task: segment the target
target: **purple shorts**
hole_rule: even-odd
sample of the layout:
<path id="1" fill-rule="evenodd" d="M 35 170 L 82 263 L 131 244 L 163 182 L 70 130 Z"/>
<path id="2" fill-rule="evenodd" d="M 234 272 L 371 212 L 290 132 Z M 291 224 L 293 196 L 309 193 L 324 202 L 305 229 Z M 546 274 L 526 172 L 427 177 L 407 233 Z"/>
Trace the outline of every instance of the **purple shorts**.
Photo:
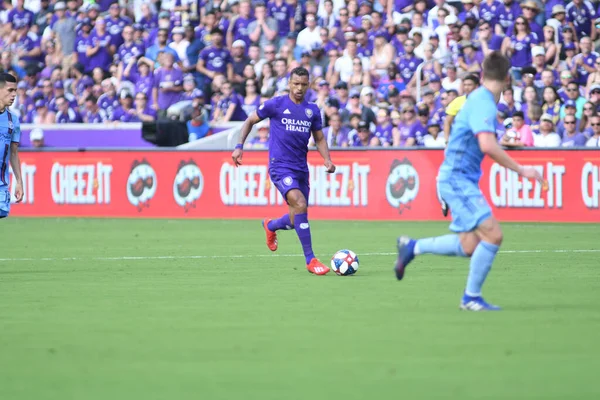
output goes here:
<path id="1" fill-rule="evenodd" d="M 286 195 L 290 190 L 297 189 L 301 191 L 308 203 L 308 201 L 310 190 L 308 174 L 299 174 L 295 172 L 285 171 L 271 171 L 270 173 L 272 181 L 278 190 L 287 201 Z"/>

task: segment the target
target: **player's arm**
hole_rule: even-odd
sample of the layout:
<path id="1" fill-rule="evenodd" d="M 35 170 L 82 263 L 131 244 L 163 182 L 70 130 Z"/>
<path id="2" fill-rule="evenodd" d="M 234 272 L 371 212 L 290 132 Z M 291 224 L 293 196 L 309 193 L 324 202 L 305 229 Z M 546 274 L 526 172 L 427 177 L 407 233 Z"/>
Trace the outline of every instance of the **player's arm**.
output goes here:
<path id="1" fill-rule="evenodd" d="M 321 129 L 313 131 L 313 137 L 318 151 L 324 160 L 324 164 L 327 168 L 327 172 L 331 173 L 335 172 L 336 167 L 332 162 L 330 156 L 328 145 L 324 135 Z"/>
<path id="2" fill-rule="evenodd" d="M 500 146 L 497 142 L 495 133 L 491 132 L 482 132 L 478 134 L 478 140 L 481 151 L 489 156 L 500 165 L 515 172 L 524 177 L 537 180 L 543 183 L 543 179 L 539 172 L 534 167 L 524 167 L 511 158 Z"/>
<path id="3" fill-rule="evenodd" d="M 235 147 L 235 149 L 232 155 L 232 158 L 236 166 L 242 165 L 243 146 L 248 136 L 252 130 L 255 124 L 256 124 L 262 120 L 258 115 L 256 111 L 253 111 L 244 122 L 241 128 L 239 143 Z"/>
<path id="4" fill-rule="evenodd" d="M 22 201 L 23 197 L 23 187 L 22 176 L 21 171 L 20 160 L 18 152 L 19 142 L 12 142 L 10 148 L 10 163 L 12 168 L 15 179 L 15 195 L 17 203 Z"/>
<path id="5" fill-rule="evenodd" d="M 455 115 L 446 115 L 446 117 L 444 121 L 444 135 L 446 142 L 448 142 L 451 131 L 452 124 L 455 118 Z"/>

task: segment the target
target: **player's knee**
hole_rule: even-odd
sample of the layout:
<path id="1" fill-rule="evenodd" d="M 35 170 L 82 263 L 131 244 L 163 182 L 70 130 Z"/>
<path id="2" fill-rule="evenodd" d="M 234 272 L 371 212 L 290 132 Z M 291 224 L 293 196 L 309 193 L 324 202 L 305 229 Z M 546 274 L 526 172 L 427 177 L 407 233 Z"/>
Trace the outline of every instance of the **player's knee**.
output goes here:
<path id="1" fill-rule="evenodd" d="M 464 253 L 466 257 L 471 257 L 479 243 L 479 239 L 476 235 L 471 232 L 467 234 L 461 235 L 461 245 L 463 252 Z"/>
<path id="2" fill-rule="evenodd" d="M 294 209 L 295 207 L 296 212 L 300 214 L 305 213 L 307 212 L 308 206 L 306 199 L 304 199 L 303 197 L 297 200 Z"/>

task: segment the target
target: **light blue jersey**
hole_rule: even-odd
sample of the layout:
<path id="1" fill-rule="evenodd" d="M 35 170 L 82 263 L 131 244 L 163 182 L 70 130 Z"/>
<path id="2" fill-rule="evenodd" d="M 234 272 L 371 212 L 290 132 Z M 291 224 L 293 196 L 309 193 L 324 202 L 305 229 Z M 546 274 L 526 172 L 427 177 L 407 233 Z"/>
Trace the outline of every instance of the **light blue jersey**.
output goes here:
<path id="1" fill-rule="evenodd" d="M 446 202 L 452 213 L 452 223 L 449 228 L 455 232 L 470 232 L 492 215 L 491 209 L 479 188 L 479 181 L 482 173 L 481 166 L 484 156 L 479 146 L 477 135 L 485 132 L 496 133 L 496 125 L 497 104 L 492 93 L 484 87 L 480 87 L 471 93 L 456 118 L 453 124 L 449 142 L 445 151 L 445 158 L 440 168 L 438 176 L 438 188 L 439 196 Z"/>
<path id="2" fill-rule="evenodd" d="M 10 195 L 8 190 L 9 180 L 9 168 L 11 148 L 11 142 L 20 142 L 21 131 L 20 128 L 20 124 L 17 116 L 13 114 L 6 108 L 5 111 L 0 114 L 0 218 L 8 216 L 10 205 Z"/>
<path id="3" fill-rule="evenodd" d="M 452 177 L 459 177 L 473 182 L 478 183 L 481 176 L 481 165 L 484 155 L 479 146 L 477 135 L 483 132 L 496 133 L 497 105 L 493 94 L 484 87 L 480 87 L 471 93 L 453 123 L 451 134 L 445 153 L 445 158 L 439 171 L 438 180 L 446 180 Z"/>

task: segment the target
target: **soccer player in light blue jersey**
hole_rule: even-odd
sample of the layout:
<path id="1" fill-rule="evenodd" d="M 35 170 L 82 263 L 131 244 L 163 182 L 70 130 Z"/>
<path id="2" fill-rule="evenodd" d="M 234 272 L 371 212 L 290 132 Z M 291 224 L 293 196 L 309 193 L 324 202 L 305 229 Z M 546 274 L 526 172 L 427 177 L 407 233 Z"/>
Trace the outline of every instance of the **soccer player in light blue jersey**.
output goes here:
<path id="1" fill-rule="evenodd" d="M 322 131 L 321 113 L 317 105 L 304 100 L 310 83 L 308 70 L 300 66 L 291 71 L 289 82 L 290 95 L 277 96 L 267 101 L 251 114 L 242 126 L 240 142 L 236 145 L 232 158 L 236 166 L 242 164 L 243 152 L 243 145 L 253 126 L 265 118 L 270 118 L 269 155 L 269 172 L 272 182 L 288 203 L 289 212 L 277 219 L 272 220 L 268 219 L 263 220 L 263 227 L 266 233 L 267 245 L 271 251 L 276 251 L 278 247 L 276 231 L 295 229 L 302 246 L 308 271 L 316 275 L 325 275 L 331 270 L 316 258 L 313 251 L 310 227 L 308 219 L 309 173 L 307 162 L 308 144 L 311 134 L 315 142 L 317 149 L 324 160 L 327 173 L 334 173 L 336 168 L 331 160 L 327 143 Z"/>
<path id="2" fill-rule="evenodd" d="M 465 104 L 456 117 L 445 153 L 445 158 L 440 168 L 437 180 L 438 193 L 443 207 L 449 207 L 452 214 L 452 222 L 450 228 L 455 234 L 415 240 L 405 236 L 398 238 L 398 257 L 395 267 L 396 279 L 402 280 L 406 268 L 416 255 L 425 254 L 433 254 L 451 256 L 470 257 L 470 269 L 465 290 L 459 309 L 473 311 L 499 310 L 499 307 L 489 304 L 482 297 L 481 290 L 503 239 L 503 235 L 498 221 L 493 217 L 491 209 L 479 188 L 482 161 L 486 154 L 499 164 L 527 178 L 542 181 L 540 173 L 532 167 L 521 166 L 508 155 L 498 144 L 495 132 L 497 106 L 501 93 L 510 83 L 509 75 L 510 61 L 499 52 L 492 52 L 483 61 L 483 85 L 471 93 L 467 99 Z"/>
<path id="3" fill-rule="evenodd" d="M 18 117 L 10 112 L 8 107 L 12 105 L 17 95 L 17 81 L 15 77 L 6 73 L 0 73 L 0 218 L 4 218 L 9 215 L 11 198 L 9 190 L 9 172 L 8 163 L 10 162 L 15 178 L 15 192 L 16 202 L 20 202 L 23 198 L 23 188 L 18 150 L 21 132 Z"/>

